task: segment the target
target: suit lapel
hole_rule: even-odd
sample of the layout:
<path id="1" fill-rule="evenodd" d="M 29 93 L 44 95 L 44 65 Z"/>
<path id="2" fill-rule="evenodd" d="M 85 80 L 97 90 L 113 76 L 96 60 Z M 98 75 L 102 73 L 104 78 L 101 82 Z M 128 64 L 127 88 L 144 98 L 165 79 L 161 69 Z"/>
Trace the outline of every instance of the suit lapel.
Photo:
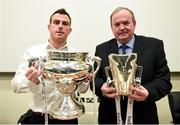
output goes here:
<path id="1" fill-rule="evenodd" d="M 118 47 L 116 39 L 113 39 L 109 41 L 109 45 L 108 49 L 109 47 L 109 53 L 108 51 L 109 54 L 113 53 L 118 54 Z"/>
<path id="2" fill-rule="evenodd" d="M 134 46 L 133 53 L 137 53 L 137 63 L 139 64 L 140 61 L 144 50 L 144 43 L 141 39 L 140 40 L 138 36 L 135 36 L 135 41 Z"/>

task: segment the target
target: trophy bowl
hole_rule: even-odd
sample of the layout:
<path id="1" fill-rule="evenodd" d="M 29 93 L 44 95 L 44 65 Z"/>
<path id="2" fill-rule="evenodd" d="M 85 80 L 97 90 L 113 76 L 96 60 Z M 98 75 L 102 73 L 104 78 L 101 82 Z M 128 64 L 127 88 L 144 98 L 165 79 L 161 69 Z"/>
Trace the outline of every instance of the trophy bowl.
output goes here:
<path id="1" fill-rule="evenodd" d="M 117 93 L 120 95 L 129 95 L 131 93 L 129 88 L 131 87 L 129 86 L 134 86 L 136 82 L 135 81 L 135 75 L 137 66 L 136 62 L 137 58 L 137 54 L 136 53 L 133 53 L 129 54 L 125 54 L 121 55 L 117 54 L 111 54 L 108 56 L 109 60 L 110 66 L 109 66 L 105 68 L 106 71 L 107 81 L 111 81 L 109 83 L 113 85 L 116 89 Z M 113 81 L 110 77 L 110 76 L 109 71 L 111 72 Z"/>
<path id="2" fill-rule="evenodd" d="M 98 57 L 94 58 L 92 58 L 88 57 L 88 53 L 86 52 L 73 52 L 59 51 L 55 51 L 49 50 L 47 54 L 47 58 L 44 64 L 43 65 L 43 78 L 51 80 L 55 82 L 57 88 L 62 95 L 62 97 L 59 101 L 57 105 L 56 103 L 51 110 L 50 115 L 54 118 L 63 120 L 67 120 L 77 118 L 83 114 L 84 114 L 85 110 L 84 105 L 76 99 L 75 93 L 79 85 L 85 82 L 89 82 L 87 78 L 90 73 L 96 73 L 100 66 L 100 61 L 101 61 Z M 93 67 L 93 62 L 96 62 L 98 66 L 94 72 L 92 71 Z"/>

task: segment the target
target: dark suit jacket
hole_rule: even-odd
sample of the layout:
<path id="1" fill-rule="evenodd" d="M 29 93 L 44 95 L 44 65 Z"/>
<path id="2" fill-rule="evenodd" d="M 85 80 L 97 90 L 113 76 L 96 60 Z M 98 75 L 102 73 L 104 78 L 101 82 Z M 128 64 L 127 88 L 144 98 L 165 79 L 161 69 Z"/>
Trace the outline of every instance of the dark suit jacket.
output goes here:
<path id="1" fill-rule="evenodd" d="M 166 96 L 166 94 L 170 92 L 172 86 L 170 82 L 170 73 L 169 68 L 168 68 L 164 50 L 163 41 L 155 38 L 152 38 L 143 36 L 139 36 L 135 35 L 135 42 L 133 52 L 137 54 L 138 58 L 137 59 L 137 64 L 143 66 L 142 81 L 142 85 L 148 90 L 149 94 L 149 95 L 146 101 L 140 102 L 134 102 L 133 117 L 133 123 L 138 124 L 157 124 L 160 122 L 158 121 L 157 108 L 155 102 L 162 98 L 162 97 Z M 102 84 L 106 82 L 105 70 L 103 69 L 107 66 L 109 66 L 109 62 L 108 55 L 111 53 L 118 53 L 118 46 L 115 38 L 105 42 L 101 44 L 96 47 L 95 56 L 99 56 L 102 60 L 101 66 L 96 76 L 95 81 L 96 94 L 100 99 L 99 111 L 99 115 L 98 119 L 99 123 L 108 124 L 116 124 L 116 111 L 115 100 L 104 97 L 101 92 L 101 88 Z M 123 120 L 125 120 L 127 104 L 127 98 L 125 98 L 121 103 L 122 116 Z"/>

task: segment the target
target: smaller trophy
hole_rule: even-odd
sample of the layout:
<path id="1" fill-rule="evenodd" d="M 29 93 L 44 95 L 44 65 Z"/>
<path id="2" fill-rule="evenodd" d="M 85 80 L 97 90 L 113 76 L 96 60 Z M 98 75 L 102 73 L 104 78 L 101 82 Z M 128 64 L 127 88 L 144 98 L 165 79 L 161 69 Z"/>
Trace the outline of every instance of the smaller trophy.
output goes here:
<path id="1" fill-rule="evenodd" d="M 105 68 L 106 72 L 107 78 L 110 84 L 113 84 L 111 85 L 115 86 L 116 90 L 117 91 L 119 95 L 126 95 L 130 94 L 129 87 L 134 84 L 136 68 L 137 66 L 136 67 L 137 54 L 135 53 L 131 53 L 133 54 L 125 54 L 121 55 L 117 54 L 110 54 L 109 56 L 109 60 L 110 66 L 109 66 Z M 113 80 L 110 79 L 110 76 L 109 69 L 111 72 Z"/>
<path id="2" fill-rule="evenodd" d="M 131 94 L 130 87 L 133 86 L 138 87 L 141 83 L 142 69 L 144 68 L 141 66 L 137 66 L 136 62 L 137 58 L 137 54 L 136 53 L 132 53 L 130 54 L 125 54 L 121 55 L 117 54 L 111 54 L 107 57 L 109 57 L 109 61 L 110 65 L 111 66 L 105 67 L 105 70 L 107 78 L 107 83 L 111 86 L 115 87 L 116 90 L 119 95 L 119 97 L 115 98 L 116 102 L 116 108 L 117 120 L 117 124 L 124 124 L 122 120 L 121 113 L 120 100 L 121 102 L 121 94 L 124 98 L 124 96 L 129 96 L 127 95 Z M 125 124 L 133 124 L 133 104 L 134 100 L 133 100 L 128 97 L 128 102 L 127 106 L 126 119 Z M 109 74 L 112 74 L 112 78 L 111 80 L 111 75 Z"/>

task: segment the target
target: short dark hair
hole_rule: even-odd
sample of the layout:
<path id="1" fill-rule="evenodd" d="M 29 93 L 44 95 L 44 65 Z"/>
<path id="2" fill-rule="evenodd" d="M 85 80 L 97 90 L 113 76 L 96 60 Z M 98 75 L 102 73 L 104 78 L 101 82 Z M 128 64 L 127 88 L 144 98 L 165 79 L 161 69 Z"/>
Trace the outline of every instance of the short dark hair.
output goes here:
<path id="1" fill-rule="evenodd" d="M 50 17 L 49 23 L 51 23 L 52 20 L 52 16 L 56 14 L 57 13 L 64 15 L 67 15 L 69 17 L 70 21 L 70 26 L 71 24 L 71 18 L 68 12 L 63 8 L 56 10 Z"/>

